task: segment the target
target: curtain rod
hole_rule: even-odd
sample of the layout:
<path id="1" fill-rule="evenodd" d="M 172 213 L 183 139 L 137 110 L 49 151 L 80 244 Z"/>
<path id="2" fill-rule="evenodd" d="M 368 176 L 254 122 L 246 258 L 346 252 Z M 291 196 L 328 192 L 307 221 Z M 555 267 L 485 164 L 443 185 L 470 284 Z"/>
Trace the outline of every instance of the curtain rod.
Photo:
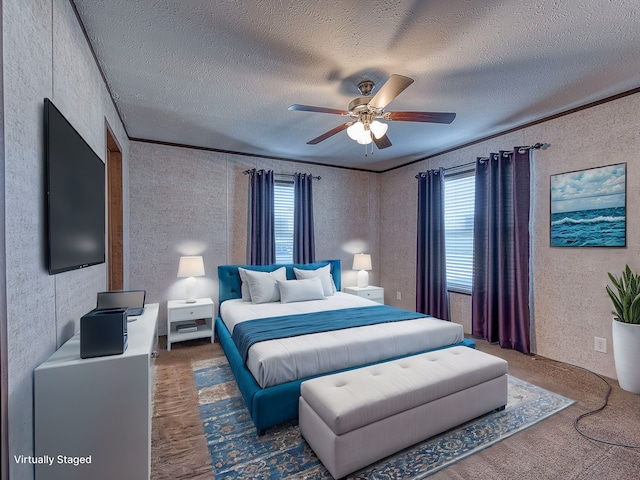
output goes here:
<path id="1" fill-rule="evenodd" d="M 281 176 L 290 177 L 294 177 L 294 174 L 279 173 L 275 173 L 274 171 L 274 175 Z M 242 173 L 246 175 L 250 173 L 252 170 L 253 169 L 249 169 L 242 172 Z M 315 179 L 320 180 L 321 178 L 321 176 L 313 176 L 312 174 L 312 178 Z"/>
<path id="2" fill-rule="evenodd" d="M 523 146 L 519 148 L 518 153 L 523 154 L 527 150 L 535 150 L 540 149 L 545 150 L 551 145 L 547 143 L 542 143 L 538 142 L 533 145 Z M 443 169 L 445 172 L 449 170 L 459 169 L 465 167 L 475 165 L 475 161 Z M 480 160 L 489 160 L 489 157 L 480 157 Z M 419 178 L 420 174 L 421 173 L 415 174 L 415 178 Z M 509 153 L 505 152 L 505 156 Z"/>

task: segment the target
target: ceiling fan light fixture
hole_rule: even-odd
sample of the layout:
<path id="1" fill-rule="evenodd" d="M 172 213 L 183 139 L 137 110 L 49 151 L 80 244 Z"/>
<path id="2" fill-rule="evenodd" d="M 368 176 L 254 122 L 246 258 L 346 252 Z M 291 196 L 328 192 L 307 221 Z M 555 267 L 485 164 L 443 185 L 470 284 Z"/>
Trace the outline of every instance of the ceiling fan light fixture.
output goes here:
<path id="1" fill-rule="evenodd" d="M 361 121 L 357 121 L 347 128 L 347 133 L 350 138 L 356 141 L 357 141 L 364 135 L 365 131 L 364 125 Z"/>
<path id="2" fill-rule="evenodd" d="M 372 132 L 376 139 L 380 139 L 382 137 L 386 134 L 388 128 L 388 124 L 380 122 L 376 120 L 370 124 L 370 131 Z"/>
<path id="3" fill-rule="evenodd" d="M 354 99 L 349 104 L 347 110 L 340 110 L 332 108 L 295 104 L 290 106 L 288 110 L 315 112 L 333 114 L 352 119 L 307 142 L 310 145 L 315 145 L 329 138 L 346 129 L 349 137 L 357 143 L 367 145 L 375 142 L 376 147 L 381 150 L 393 146 L 386 134 L 389 124 L 377 120 L 434 123 L 450 124 L 457 115 L 453 113 L 408 111 L 385 112 L 384 109 L 413 82 L 413 79 L 402 75 L 392 74 L 386 82 L 371 96 L 374 85 L 373 81 L 365 79 L 358 84 L 358 88 L 362 96 Z"/>

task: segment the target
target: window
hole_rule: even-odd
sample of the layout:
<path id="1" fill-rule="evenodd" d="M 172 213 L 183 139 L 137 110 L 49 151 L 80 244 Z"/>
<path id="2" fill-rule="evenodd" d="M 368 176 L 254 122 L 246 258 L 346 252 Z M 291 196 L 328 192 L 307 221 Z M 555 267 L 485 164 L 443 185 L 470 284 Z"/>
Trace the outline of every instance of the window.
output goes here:
<path id="1" fill-rule="evenodd" d="M 473 241 L 475 186 L 475 178 L 473 170 L 445 178 L 444 205 L 446 263 L 447 286 L 449 290 L 471 293 L 473 273 Z"/>
<path id="2" fill-rule="evenodd" d="M 293 239 L 294 217 L 294 185 L 292 181 L 276 181 L 274 187 L 274 213 L 276 253 L 276 263 L 293 263 Z"/>

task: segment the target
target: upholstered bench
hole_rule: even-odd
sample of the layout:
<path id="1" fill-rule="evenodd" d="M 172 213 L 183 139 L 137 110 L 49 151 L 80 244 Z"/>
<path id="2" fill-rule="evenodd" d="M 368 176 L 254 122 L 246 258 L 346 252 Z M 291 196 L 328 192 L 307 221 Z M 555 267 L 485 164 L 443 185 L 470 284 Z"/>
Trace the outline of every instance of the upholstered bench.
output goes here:
<path id="1" fill-rule="evenodd" d="M 309 380 L 302 383 L 299 404 L 299 425 L 302 435 L 334 478 L 340 478 L 400 450 L 493 410 L 503 408 L 507 402 L 507 361 L 468 347 L 460 346 L 417 355 Z"/>

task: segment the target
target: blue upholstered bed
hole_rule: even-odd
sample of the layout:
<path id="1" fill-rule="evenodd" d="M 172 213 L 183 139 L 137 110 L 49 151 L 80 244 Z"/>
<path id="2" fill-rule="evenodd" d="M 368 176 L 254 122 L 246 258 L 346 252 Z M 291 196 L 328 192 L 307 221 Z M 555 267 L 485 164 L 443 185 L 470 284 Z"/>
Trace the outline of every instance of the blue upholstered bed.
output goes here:
<path id="1" fill-rule="evenodd" d="M 300 384 L 313 376 L 265 388 L 261 388 L 242 358 L 225 323 L 218 317 L 215 323 L 216 334 L 226 355 L 252 419 L 259 433 L 270 427 L 291 420 L 297 419 L 298 413 L 298 399 L 300 392 Z M 238 267 L 265 272 L 271 272 L 285 266 L 287 279 L 295 279 L 294 268 L 312 270 L 329 265 L 336 289 L 340 290 L 341 269 L 339 260 L 330 260 L 307 264 L 270 265 L 266 266 L 244 265 L 218 266 L 219 288 L 219 304 L 231 299 L 241 298 L 241 279 L 238 271 Z M 472 347 L 476 344 L 472 340 L 464 339 L 460 344 Z M 359 364 L 357 367 L 347 368 L 340 371 L 363 367 Z M 449 347 L 454 345 L 447 345 L 441 348 Z"/>

